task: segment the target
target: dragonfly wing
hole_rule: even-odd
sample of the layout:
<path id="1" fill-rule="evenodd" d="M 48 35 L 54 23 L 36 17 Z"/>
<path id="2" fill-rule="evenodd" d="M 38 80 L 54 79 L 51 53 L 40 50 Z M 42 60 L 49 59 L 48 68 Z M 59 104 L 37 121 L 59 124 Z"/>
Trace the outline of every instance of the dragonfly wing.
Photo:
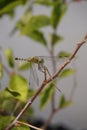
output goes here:
<path id="1" fill-rule="evenodd" d="M 35 64 L 34 63 L 31 67 L 29 77 L 30 86 L 32 87 L 37 85 L 38 87 L 39 85 L 39 79 L 37 73 Z"/>
<path id="2" fill-rule="evenodd" d="M 34 70 L 30 69 L 29 72 L 29 86 L 32 88 L 36 87 L 35 86 L 34 77 L 33 79 L 32 71 Z"/>
<path id="3" fill-rule="evenodd" d="M 48 64 L 49 65 L 53 62 L 51 61 L 58 63 L 59 64 L 64 62 L 67 58 L 66 57 L 62 58 L 58 58 L 57 56 L 50 57 L 52 56 L 37 56 L 41 59 L 39 60 L 43 60 L 45 65 Z"/>

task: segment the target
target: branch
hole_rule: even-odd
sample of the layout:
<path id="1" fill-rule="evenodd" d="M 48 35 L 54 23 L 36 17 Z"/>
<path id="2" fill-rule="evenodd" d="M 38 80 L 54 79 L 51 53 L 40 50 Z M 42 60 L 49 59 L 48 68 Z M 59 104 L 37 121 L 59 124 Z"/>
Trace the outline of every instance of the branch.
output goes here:
<path id="1" fill-rule="evenodd" d="M 58 68 L 56 72 L 53 76 L 46 80 L 42 82 L 41 87 L 39 87 L 39 88 L 35 94 L 36 95 L 32 96 L 32 98 L 28 100 L 28 101 L 24 107 L 20 112 L 13 122 L 4 130 L 11 130 L 15 125 L 18 120 L 23 114 L 27 109 L 29 107 L 30 107 L 33 102 L 43 89 L 46 85 L 52 81 L 52 79 L 54 79 L 58 77 L 60 73 L 72 60 L 75 56 L 82 45 L 87 42 L 87 34 L 86 34 L 82 41 L 79 43 L 77 43 L 77 46 L 70 57 L 59 67 L 61 68 Z"/>
<path id="2" fill-rule="evenodd" d="M 77 43 L 77 47 L 75 48 L 74 52 L 71 54 L 71 56 L 60 66 L 60 68 L 59 67 L 55 74 L 52 77 L 47 80 L 47 83 L 48 83 L 53 80 L 52 79 L 55 79 L 56 77 L 58 77 L 61 71 L 65 68 L 71 61 L 74 58 L 80 48 L 85 43 L 87 42 L 87 33 L 81 42 Z M 53 78 L 51 79 L 51 78 Z"/>
<path id="3" fill-rule="evenodd" d="M 18 126 L 18 124 L 27 126 L 36 130 L 43 130 L 43 129 L 36 127 L 30 124 L 25 123 L 20 121 L 17 121 L 16 123 Z"/>

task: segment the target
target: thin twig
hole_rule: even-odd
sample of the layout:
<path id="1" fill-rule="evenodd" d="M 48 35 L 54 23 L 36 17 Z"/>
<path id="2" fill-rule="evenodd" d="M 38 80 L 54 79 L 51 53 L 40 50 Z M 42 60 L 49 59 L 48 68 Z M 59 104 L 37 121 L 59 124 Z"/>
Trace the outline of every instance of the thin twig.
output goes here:
<path id="1" fill-rule="evenodd" d="M 44 125 L 40 128 L 43 128 L 45 130 L 47 127 L 49 123 L 53 117 L 56 112 L 58 112 L 59 109 L 54 109 L 50 114 L 48 118 L 45 122 Z"/>
<path id="2" fill-rule="evenodd" d="M 20 105 L 20 102 L 18 100 L 15 105 L 15 107 L 11 114 L 11 116 L 14 115 L 15 111 L 16 112 Z"/>
<path id="3" fill-rule="evenodd" d="M 43 130 L 43 129 L 36 127 L 30 124 L 24 123 L 26 122 L 18 121 L 16 122 L 17 126 L 18 124 L 27 126 L 36 130 Z"/>
<path id="4" fill-rule="evenodd" d="M 42 82 L 41 87 L 39 87 L 39 88 L 36 92 L 34 96 L 30 99 L 28 101 L 24 107 L 20 112 L 13 122 L 4 130 L 11 130 L 15 125 L 17 121 L 23 114 L 27 109 L 28 108 L 30 107 L 33 102 L 43 89 L 48 83 L 52 81 L 52 79 L 54 79 L 59 76 L 60 72 L 68 65 L 75 56 L 78 51 L 83 44 L 87 42 L 87 33 L 84 38 L 81 42 L 77 44 L 77 46 L 70 57 L 59 67 L 61 68 L 58 68 L 58 69 L 54 75 L 50 78 L 45 81 Z"/>

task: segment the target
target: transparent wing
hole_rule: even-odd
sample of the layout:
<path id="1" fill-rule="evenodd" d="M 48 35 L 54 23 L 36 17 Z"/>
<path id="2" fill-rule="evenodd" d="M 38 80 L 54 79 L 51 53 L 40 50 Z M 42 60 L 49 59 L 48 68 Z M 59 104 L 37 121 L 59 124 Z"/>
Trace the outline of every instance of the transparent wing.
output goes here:
<path id="1" fill-rule="evenodd" d="M 62 58 L 58 58 L 57 56 L 50 57 L 52 56 L 36 56 L 40 58 L 40 59 L 49 60 L 47 61 L 52 61 L 52 59 L 53 59 L 57 62 L 61 60 L 63 60 L 67 58 L 67 57 Z"/>
<path id="2" fill-rule="evenodd" d="M 25 63 L 28 63 L 29 62 L 31 64 L 29 65 L 30 67 L 29 67 L 29 72 L 28 75 L 27 75 L 29 79 L 28 80 L 29 80 L 29 85 L 30 85 L 30 87 L 39 86 L 39 77 L 38 78 L 37 69 L 38 69 L 37 64 L 35 64 L 28 61 L 27 61 L 27 59 L 23 59 L 23 58 L 16 58 L 16 60 L 18 60 L 18 62 L 17 63 L 18 65 L 17 65 L 19 69 L 19 66 L 25 65 Z M 28 72 L 26 69 L 26 68 L 25 68 L 26 66 L 24 67 L 24 70 L 26 70 Z M 26 76 L 26 73 L 23 73 Z M 22 70 L 23 70 L 23 67 L 22 67 Z M 36 68 L 37 68 L 37 69 Z"/>
<path id="3" fill-rule="evenodd" d="M 37 73 L 36 66 L 34 63 L 31 67 L 31 69 L 29 71 L 29 83 L 31 87 L 39 86 L 39 78 Z"/>
<path id="4" fill-rule="evenodd" d="M 57 63 L 58 64 L 62 63 L 68 58 L 66 57 L 62 58 L 58 58 L 57 56 L 50 57 L 52 56 L 38 56 L 40 60 L 42 59 L 43 60 L 45 65 L 48 64 L 48 65 L 52 64 L 52 61 Z"/>

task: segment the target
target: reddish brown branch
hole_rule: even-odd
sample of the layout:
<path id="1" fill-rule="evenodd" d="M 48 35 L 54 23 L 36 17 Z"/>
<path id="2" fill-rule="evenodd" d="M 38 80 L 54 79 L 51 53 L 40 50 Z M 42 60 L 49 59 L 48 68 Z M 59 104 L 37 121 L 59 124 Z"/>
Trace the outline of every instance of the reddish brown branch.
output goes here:
<path id="1" fill-rule="evenodd" d="M 29 107 L 30 107 L 33 102 L 43 89 L 48 83 L 52 81 L 52 79 L 54 79 L 58 77 L 60 73 L 71 61 L 75 56 L 78 51 L 83 44 L 87 42 L 87 33 L 84 38 L 81 42 L 77 44 L 77 46 L 72 54 L 60 67 L 52 77 L 47 80 L 42 82 L 41 87 L 39 87 L 39 88 L 35 94 L 31 99 L 29 99 L 27 103 L 18 115 L 15 119 L 5 130 L 11 130 L 15 125 L 17 121 L 23 114 L 27 109 Z"/>

